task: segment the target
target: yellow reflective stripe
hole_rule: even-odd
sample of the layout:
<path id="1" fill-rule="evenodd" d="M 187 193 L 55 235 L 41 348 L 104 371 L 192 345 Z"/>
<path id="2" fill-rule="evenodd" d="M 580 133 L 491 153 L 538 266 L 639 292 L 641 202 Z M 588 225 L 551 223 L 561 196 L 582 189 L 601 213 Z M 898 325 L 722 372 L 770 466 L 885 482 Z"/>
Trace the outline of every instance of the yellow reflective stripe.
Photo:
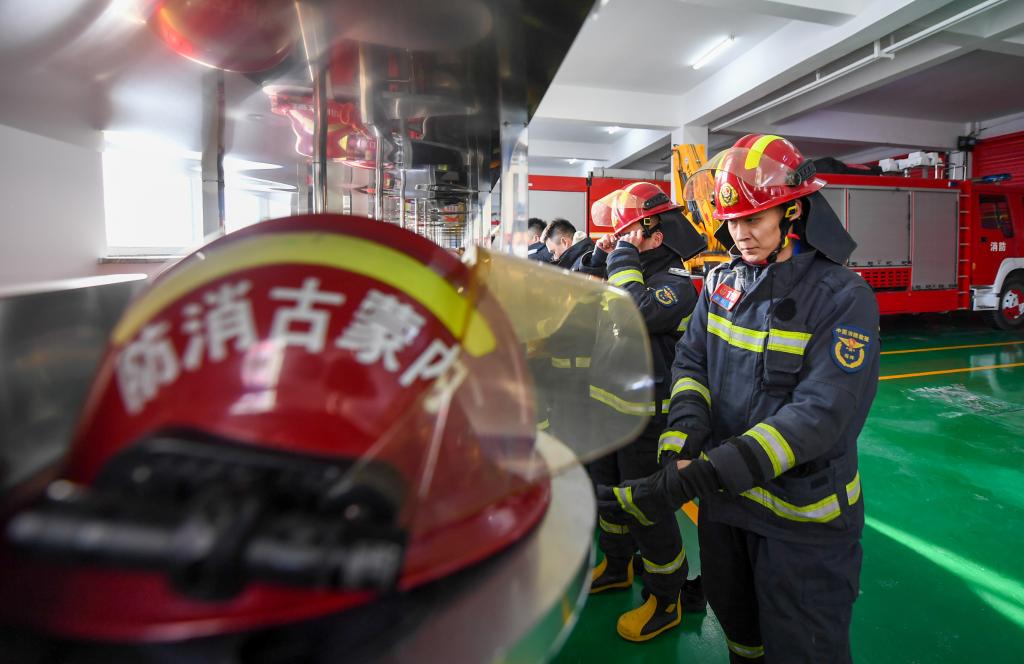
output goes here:
<path id="1" fill-rule="evenodd" d="M 598 387 L 590 384 L 590 397 L 612 408 L 617 411 L 630 415 L 656 415 L 654 402 L 646 402 L 642 403 L 626 401 L 620 397 Z"/>
<path id="2" fill-rule="evenodd" d="M 607 521 L 602 517 L 599 516 L 599 526 L 601 530 L 611 534 L 623 535 L 629 533 L 629 528 L 625 525 L 614 524 Z"/>
<path id="3" fill-rule="evenodd" d="M 681 454 L 687 438 L 687 434 L 679 431 L 670 430 L 663 433 L 659 438 L 659 442 L 657 454 L 657 459 L 659 463 L 662 451 L 666 450 Z"/>
<path id="4" fill-rule="evenodd" d="M 685 560 L 685 548 L 682 548 L 677 557 L 671 562 L 661 565 L 655 563 L 649 560 L 644 556 L 643 560 L 645 571 L 655 574 L 671 574 L 679 570 Z"/>
<path id="5" fill-rule="evenodd" d="M 632 487 L 615 487 L 613 490 L 617 500 L 622 509 L 636 519 L 641 525 L 648 526 L 654 525 L 635 504 L 632 498 Z"/>
<path id="6" fill-rule="evenodd" d="M 764 341 L 769 333 L 742 327 L 734 324 L 719 315 L 708 313 L 708 332 L 722 339 L 731 345 L 755 352 L 763 352 Z"/>
<path id="7" fill-rule="evenodd" d="M 860 499 L 861 493 L 861 483 L 859 475 L 859 471 L 857 471 L 852 481 L 846 485 L 846 489 L 848 501 L 848 505 L 852 506 Z"/>
<path id="8" fill-rule="evenodd" d="M 764 151 L 768 145 L 776 140 L 781 140 L 781 137 L 774 135 L 764 135 L 755 142 L 748 152 L 744 164 L 744 168 L 748 170 L 756 168 L 759 166 Z"/>
<path id="9" fill-rule="evenodd" d="M 669 399 L 664 399 L 661 404 L 661 412 L 664 414 L 668 414 L 670 410 L 671 400 Z"/>
<path id="10" fill-rule="evenodd" d="M 545 431 L 550 427 L 550 423 L 548 419 L 544 419 L 537 424 L 537 429 L 540 431 Z"/>
<path id="11" fill-rule="evenodd" d="M 437 318 L 471 355 L 478 356 L 491 352 L 497 345 L 493 333 L 470 299 L 464 296 L 442 276 L 427 266 L 397 250 L 362 238 L 330 235 L 320 232 L 293 232 L 246 238 L 206 251 L 207 259 L 187 258 L 187 262 L 160 280 L 128 309 L 112 333 L 112 343 L 121 344 L 132 338 L 139 329 L 170 304 L 203 285 L 243 270 L 281 264 L 312 265 L 343 270 L 365 276 L 388 285 L 417 302 Z"/>
<path id="12" fill-rule="evenodd" d="M 692 314 L 683 318 L 680 322 L 677 328 L 677 332 L 683 333 L 687 330 L 688 324 L 692 317 Z"/>
<path id="13" fill-rule="evenodd" d="M 799 355 L 803 355 L 806 348 L 812 338 L 812 334 L 808 333 L 785 331 L 772 328 L 769 331 L 767 347 L 772 350 Z"/>
<path id="14" fill-rule="evenodd" d="M 730 651 L 739 656 L 750 659 L 760 658 L 764 656 L 764 649 L 763 645 L 753 646 L 748 646 L 737 643 L 727 638 L 727 644 Z"/>
<path id="15" fill-rule="evenodd" d="M 551 357 L 551 363 L 553 368 L 564 369 L 572 368 L 574 366 L 577 368 L 589 368 L 591 365 L 591 358 L 586 356 L 580 356 L 573 358 L 569 358 Z"/>
<path id="16" fill-rule="evenodd" d="M 698 381 L 689 377 L 685 377 L 678 380 L 674 385 L 669 398 L 673 398 L 684 391 L 694 391 L 701 395 L 707 403 L 709 409 L 711 405 L 711 399 L 709 389 Z"/>
<path id="17" fill-rule="evenodd" d="M 777 429 L 766 423 L 760 423 L 744 433 L 756 440 L 769 458 L 774 471 L 774 476 L 778 476 L 795 465 L 795 458 L 792 450 L 786 439 Z"/>
<path id="18" fill-rule="evenodd" d="M 742 493 L 741 495 L 763 506 L 782 518 L 799 522 L 826 523 L 840 516 L 840 508 L 836 495 L 832 494 L 810 505 L 798 506 L 787 502 L 760 487 L 755 487 Z"/>
<path id="19" fill-rule="evenodd" d="M 641 271 L 634 269 L 627 269 L 616 273 L 608 278 L 608 282 L 615 286 L 622 286 L 627 283 L 634 282 L 644 284 L 643 276 Z"/>

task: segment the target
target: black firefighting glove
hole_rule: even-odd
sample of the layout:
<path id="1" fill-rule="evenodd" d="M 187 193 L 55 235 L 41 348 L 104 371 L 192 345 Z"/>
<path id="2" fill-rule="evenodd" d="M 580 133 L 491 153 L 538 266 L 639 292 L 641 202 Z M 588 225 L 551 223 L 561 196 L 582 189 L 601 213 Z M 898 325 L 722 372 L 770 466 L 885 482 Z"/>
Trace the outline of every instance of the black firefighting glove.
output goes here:
<path id="1" fill-rule="evenodd" d="M 598 486 L 597 491 L 598 510 L 602 513 L 612 515 L 621 520 L 636 522 L 643 526 L 649 526 L 663 519 L 672 517 L 681 506 L 694 498 L 718 490 L 721 484 L 714 467 L 706 459 L 697 459 L 681 470 L 674 465 L 665 465 L 658 471 L 644 478 L 628 481 L 617 487 Z"/>

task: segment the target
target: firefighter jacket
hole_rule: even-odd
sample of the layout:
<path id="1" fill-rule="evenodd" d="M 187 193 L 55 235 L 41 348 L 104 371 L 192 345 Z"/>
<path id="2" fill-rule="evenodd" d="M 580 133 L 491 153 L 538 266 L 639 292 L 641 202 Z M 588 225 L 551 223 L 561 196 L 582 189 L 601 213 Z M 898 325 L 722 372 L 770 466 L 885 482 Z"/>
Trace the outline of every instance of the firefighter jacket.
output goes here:
<path id="1" fill-rule="evenodd" d="M 591 396 L 614 408 L 642 410 L 652 417 L 645 432 L 655 431 L 654 438 L 664 430 L 668 409 L 672 365 L 677 343 L 685 329 L 697 298 L 697 294 L 688 274 L 682 267 L 679 257 L 664 246 L 641 254 L 633 245 L 621 241 L 606 259 L 608 283 L 628 291 L 644 319 L 650 338 L 653 362 L 655 402 L 647 404 L 635 404 L 624 401 L 617 395 L 606 393 L 597 385 L 591 387 Z M 599 249 L 594 254 L 604 254 Z M 656 454 L 656 446 L 651 452 Z"/>
<path id="2" fill-rule="evenodd" d="M 552 255 L 546 247 L 545 243 L 541 241 L 529 244 L 527 251 L 527 258 L 545 263 L 550 263 L 552 260 Z"/>
<path id="3" fill-rule="evenodd" d="M 861 277 L 812 250 L 768 267 L 751 266 L 736 258 L 710 272 L 675 358 L 668 428 L 661 441 L 690 459 L 700 455 L 711 461 L 724 489 L 701 498 L 701 517 L 738 527 L 766 536 L 813 543 L 825 538 L 859 536 L 864 521 L 856 443 L 876 391 L 879 366 L 878 309 L 874 294 Z"/>
<path id="4" fill-rule="evenodd" d="M 594 249 L 594 241 L 588 237 L 584 238 L 573 244 L 557 259 L 552 262 L 559 267 L 567 270 L 571 269 L 581 256 Z"/>

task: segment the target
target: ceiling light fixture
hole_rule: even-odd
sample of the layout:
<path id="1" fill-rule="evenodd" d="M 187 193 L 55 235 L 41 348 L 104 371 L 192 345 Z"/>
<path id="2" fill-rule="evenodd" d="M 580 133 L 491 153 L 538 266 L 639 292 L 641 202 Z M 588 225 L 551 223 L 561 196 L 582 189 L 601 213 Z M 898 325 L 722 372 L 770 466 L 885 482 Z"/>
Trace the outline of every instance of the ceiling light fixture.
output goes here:
<path id="1" fill-rule="evenodd" d="M 575 158 L 568 158 L 570 159 L 566 159 L 566 161 L 569 165 L 573 165 L 577 163 L 578 160 Z"/>
<path id="2" fill-rule="evenodd" d="M 702 55 L 691 65 L 694 70 L 698 70 L 707 64 L 733 44 L 735 40 L 734 36 L 730 35 L 714 45 L 712 48 Z"/>
<path id="3" fill-rule="evenodd" d="M 614 134 L 620 131 L 621 131 L 622 127 L 618 126 L 609 126 L 611 127 L 606 127 L 605 130 L 609 135 Z"/>

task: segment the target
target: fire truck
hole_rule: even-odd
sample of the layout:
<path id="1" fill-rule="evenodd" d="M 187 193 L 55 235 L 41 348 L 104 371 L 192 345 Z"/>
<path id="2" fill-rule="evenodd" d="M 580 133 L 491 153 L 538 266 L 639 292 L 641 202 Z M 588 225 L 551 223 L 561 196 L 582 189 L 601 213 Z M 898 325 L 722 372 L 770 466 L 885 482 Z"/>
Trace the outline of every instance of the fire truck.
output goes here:
<path id="1" fill-rule="evenodd" d="M 882 315 L 970 310 L 984 312 L 992 324 L 1002 329 L 1024 332 L 1024 186 L 1007 183 L 984 183 L 951 179 L 878 175 L 820 174 L 827 183 L 823 193 L 858 244 L 848 263 L 875 291 Z M 553 193 L 575 193 L 580 216 L 570 221 L 586 220 L 586 231 L 595 238 L 611 230 L 595 225 L 589 215 L 589 204 L 615 189 L 623 187 L 637 179 L 531 176 L 531 199 Z M 687 264 L 696 278 L 722 258 L 721 251 L 712 246 L 707 263 Z M 691 219 L 704 232 L 700 211 L 689 210 Z M 655 181 L 669 193 L 670 182 Z"/>

